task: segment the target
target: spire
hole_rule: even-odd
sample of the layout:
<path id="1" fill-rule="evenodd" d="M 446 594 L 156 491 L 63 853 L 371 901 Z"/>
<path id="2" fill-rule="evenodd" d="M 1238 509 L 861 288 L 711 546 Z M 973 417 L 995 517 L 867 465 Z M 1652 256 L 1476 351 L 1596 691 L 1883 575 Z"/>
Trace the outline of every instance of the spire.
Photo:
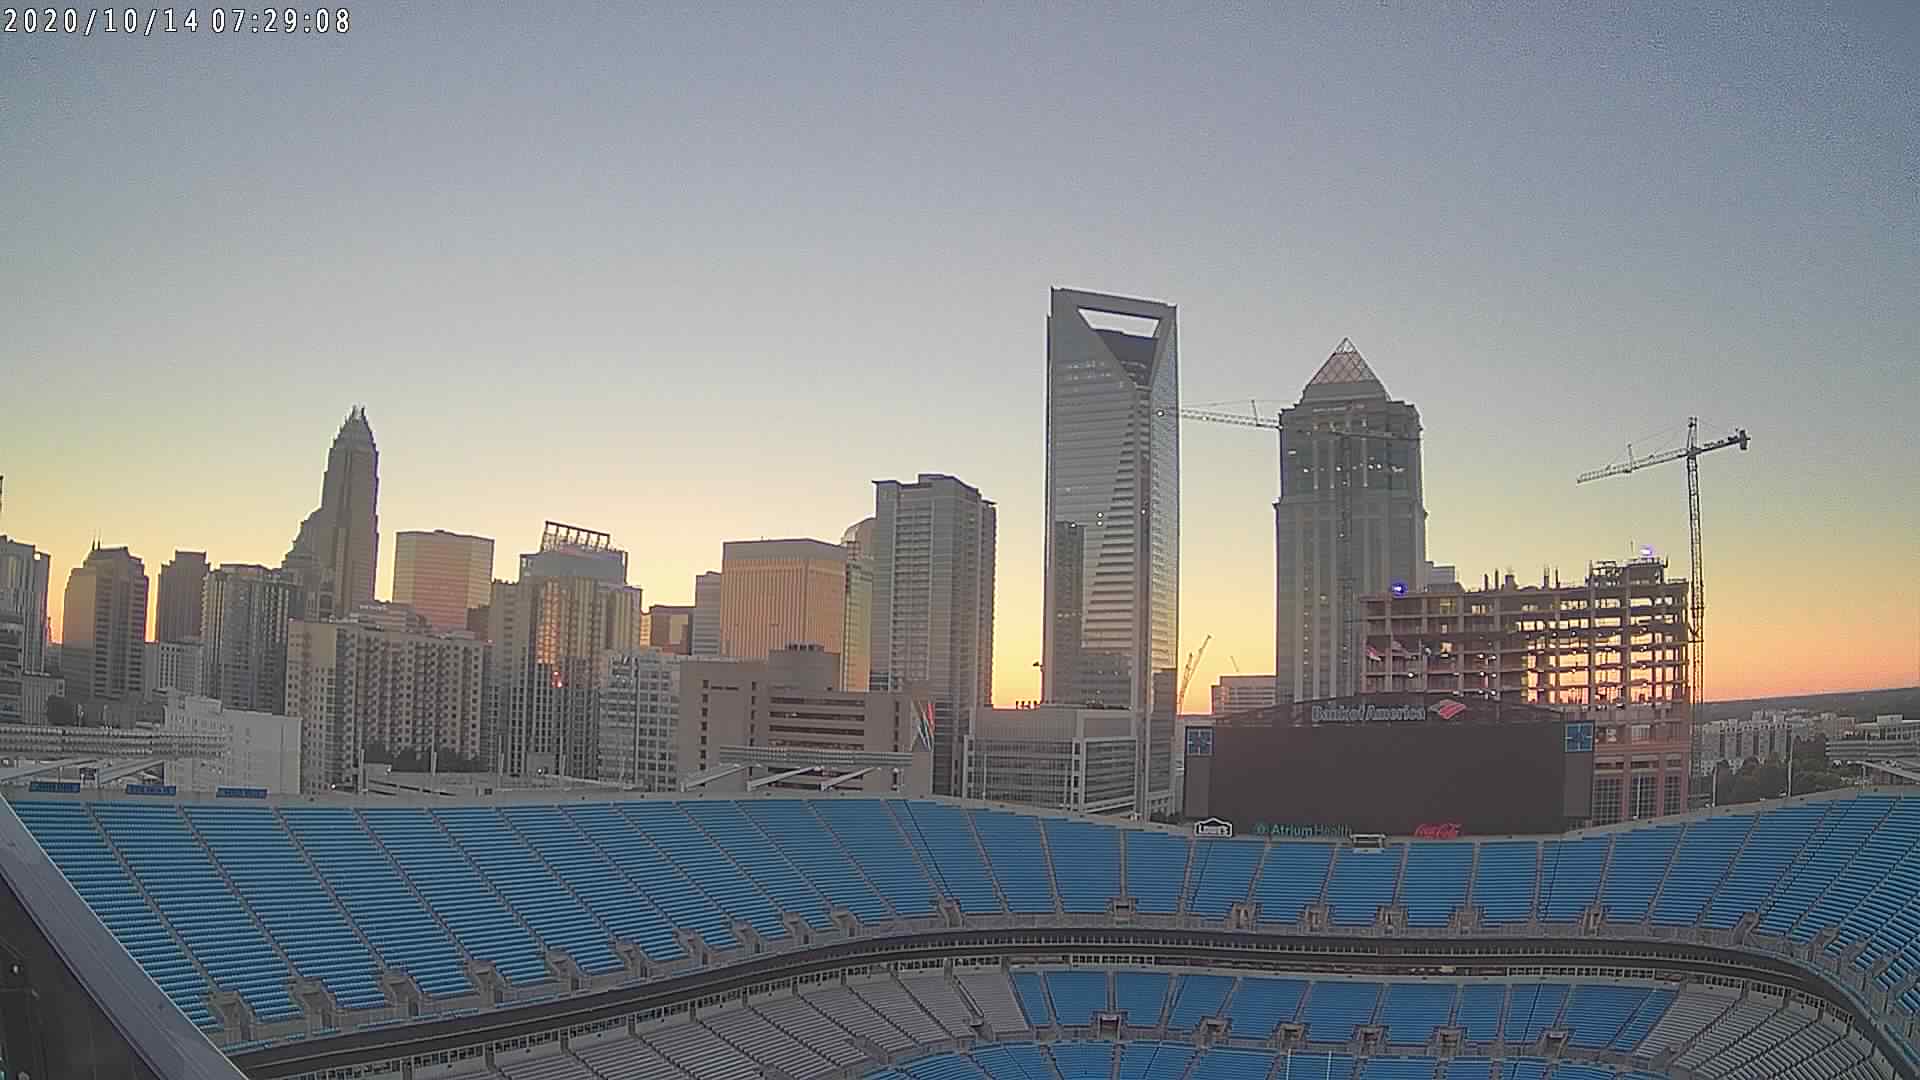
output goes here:
<path id="1" fill-rule="evenodd" d="M 1387 397 L 1386 389 L 1349 338 L 1344 337 L 1306 386 L 1302 397 L 1337 398 Z"/>
<path id="2" fill-rule="evenodd" d="M 373 435 L 363 406 L 356 405 L 351 408 L 348 416 L 340 427 L 337 438 L 352 438 L 357 441 L 363 441 L 369 444 L 373 443 Z"/>

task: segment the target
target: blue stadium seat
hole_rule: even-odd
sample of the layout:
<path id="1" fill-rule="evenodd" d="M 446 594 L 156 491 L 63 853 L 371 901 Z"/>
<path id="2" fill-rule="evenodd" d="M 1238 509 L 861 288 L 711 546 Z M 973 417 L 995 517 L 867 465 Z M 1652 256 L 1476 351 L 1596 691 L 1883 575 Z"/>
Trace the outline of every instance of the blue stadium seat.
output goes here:
<path id="1" fill-rule="evenodd" d="M 1530 919 L 1533 911 L 1540 854 L 1539 844 L 1534 841 L 1489 841 L 1479 844 L 1479 862 L 1474 878 L 1471 903 L 1480 909 L 1483 924 L 1491 925 L 1523 923 Z"/>
<path id="2" fill-rule="evenodd" d="M 1112 826 L 1058 818 L 1046 818 L 1044 822 L 1047 844 L 1052 857 L 1054 874 L 1064 911 L 1069 913 L 1098 914 L 1108 911 L 1112 900 L 1121 894 L 1119 875 L 1119 831 Z"/>
<path id="3" fill-rule="evenodd" d="M 1115 1059 L 1115 1043 L 1063 1042 L 1051 1044 L 1050 1050 L 1054 1065 L 1062 1080 L 1111 1080 Z"/>
<path id="4" fill-rule="evenodd" d="M 290 972 L 216 870 L 204 847 L 193 837 L 175 804 L 142 805 L 113 801 L 93 803 L 93 813 L 165 917 L 218 987 L 238 992 L 262 1020 L 291 1019 L 301 1014 L 286 989 Z"/>
<path id="5" fill-rule="evenodd" d="M 1465 1039 L 1472 1043 L 1491 1043 L 1498 1040 L 1503 1017 L 1506 1011 L 1509 987 L 1501 984 L 1484 985 L 1468 984 L 1461 988 L 1458 1003 L 1455 1024 L 1463 1029 Z"/>
<path id="6" fill-rule="evenodd" d="M 1533 1058 L 1508 1058 L 1503 1064 L 1501 1076 L 1503 1080 L 1545 1080 L 1549 1063 L 1543 1059 Z"/>
<path id="7" fill-rule="evenodd" d="M 1473 873 L 1474 843 L 1459 841 L 1434 841 L 1411 843 L 1407 851 L 1404 883 L 1400 893 L 1401 902 L 1407 910 L 1408 926 L 1434 928 L 1447 926 L 1453 915 L 1467 900 L 1469 878 Z"/>
<path id="8" fill-rule="evenodd" d="M 459 948 L 405 883 L 353 810 L 333 807 L 286 807 L 279 811 L 289 835 L 307 855 L 387 967 L 406 972 L 427 997 L 455 997 L 473 992 Z"/>
<path id="9" fill-rule="evenodd" d="M 827 901 L 818 889 L 812 874 L 803 872 L 784 856 L 784 846 L 763 833 L 743 812 L 741 803 L 721 800 L 679 802 L 679 808 L 698 826 L 698 830 L 782 912 L 799 915 L 817 931 L 832 927 Z"/>
<path id="10" fill-rule="evenodd" d="M 1480 1058 L 1456 1058 L 1448 1061 L 1444 1075 L 1445 1080 L 1492 1080 L 1492 1063 L 1490 1059 Z"/>
<path id="11" fill-rule="evenodd" d="M 560 812 L 592 842 L 596 849 L 678 929 L 698 934 L 707 947 L 714 949 L 733 949 L 739 944 L 732 928 L 732 919 L 657 848 L 635 829 L 633 823 L 612 804 L 563 805 Z"/>
<path id="12" fill-rule="evenodd" d="M 965 812 L 953 807 L 927 801 L 889 802 L 910 844 L 932 869 L 934 879 L 940 890 L 953 897 L 966 914 L 1001 913 L 1004 909 L 994 889 L 994 882 Z"/>
<path id="13" fill-rule="evenodd" d="M 1616 837 L 1601 897 L 1608 922 L 1637 923 L 1645 920 L 1654 895 L 1664 879 L 1681 831 L 1680 825 L 1664 825 L 1630 831 Z"/>
<path id="14" fill-rule="evenodd" d="M 1900 799 L 1883 824 L 1855 854 L 1851 862 L 1809 912 L 1806 922 L 1821 929 L 1832 927 L 1836 932 L 1825 949 L 1832 956 L 1883 931 L 1891 918 L 1915 896 L 1897 873 L 1903 861 L 1910 860 L 1920 839 L 1920 799 Z"/>
<path id="15" fill-rule="evenodd" d="M 1308 989 L 1308 983 L 1301 980 L 1264 978 L 1249 976 L 1241 979 L 1238 987 L 1234 990 L 1227 1013 L 1231 1037 L 1242 1039 L 1267 1039 L 1279 1024 L 1293 1021 L 1297 1016 L 1300 1003 Z"/>
<path id="16" fill-rule="evenodd" d="M 1044 978 L 1046 989 L 1057 1023 L 1063 1026 L 1084 1027 L 1092 1025 L 1095 1016 L 1109 1010 L 1109 989 L 1108 976 L 1105 971 L 1067 971 L 1046 971 Z"/>
<path id="17" fill-rule="evenodd" d="M 1116 1011 L 1123 1013 L 1131 1027 L 1149 1028 L 1158 1027 L 1162 1021 L 1171 984 L 1171 976 L 1161 972 L 1122 971 L 1115 974 L 1114 997 Z"/>
<path id="18" fill-rule="evenodd" d="M 484 876 L 547 947 L 564 950 L 585 973 L 598 974 L 620 970 L 625 966 L 613 950 L 610 936 L 548 866 L 541 861 L 510 828 L 499 812 L 490 807 L 464 807 L 433 810 L 433 815 Z"/>
<path id="19" fill-rule="evenodd" d="M 423 808 L 370 808 L 361 812 L 366 825 L 414 887 L 424 897 L 472 957 L 492 962 L 505 979 L 519 985 L 549 980 L 540 943 L 514 919 Z"/>
<path id="20" fill-rule="evenodd" d="M 1572 923 L 1597 903 L 1601 879 L 1613 842 L 1613 835 L 1600 835 L 1571 840 L 1547 840 L 1542 844 L 1539 875 L 1540 919 L 1552 923 Z"/>
<path id="21" fill-rule="evenodd" d="M 1122 1046 L 1117 1067 L 1117 1080 L 1162 1080 L 1169 1077 L 1185 1077 L 1196 1050 L 1191 1044 L 1167 1042 L 1131 1042 Z"/>
<path id="22" fill-rule="evenodd" d="M 1016 995 L 1029 1024 L 1037 1029 L 1053 1025 L 1053 1013 L 1049 1003 L 1046 986 L 1041 974 L 1033 971 L 1017 971 L 1011 974 Z"/>
<path id="23" fill-rule="evenodd" d="M 1424 1057 L 1375 1057 L 1364 1062 L 1360 1074 L 1360 1080 L 1433 1080 L 1437 1063 L 1435 1059 Z"/>
<path id="24" fill-rule="evenodd" d="M 989 1077 L 1045 1077 L 1051 1072 L 1051 1066 L 1044 1050 L 1035 1043 L 1001 1043 L 976 1047 L 970 1052 L 977 1066 Z"/>
<path id="25" fill-rule="evenodd" d="M 1692 926 L 1698 922 L 1715 890 L 1727 873 L 1752 828 L 1753 816 L 1741 814 L 1715 817 L 1693 822 L 1685 830 L 1663 887 L 1654 906 L 1650 921 L 1655 925 Z"/>
<path id="26" fill-rule="evenodd" d="M 44 851 L 103 924 L 190 1021 L 203 1029 L 217 1026 L 205 1000 L 208 982 L 168 931 L 158 913 L 147 903 L 95 824 L 85 804 L 79 802 L 15 801 L 10 805 Z"/>
<path id="27" fill-rule="evenodd" d="M 1566 1007 L 1566 1025 L 1569 1030 L 1569 1044 L 1577 1048 L 1597 1050 L 1611 1047 L 1629 1021 L 1640 1011 L 1650 992 L 1644 988 L 1598 985 L 1582 985 L 1575 988 Z"/>
<path id="28" fill-rule="evenodd" d="M 1627 1022 L 1611 1044 L 1611 1049 L 1627 1052 L 1636 1050 L 1663 1017 L 1678 995 L 1672 990 L 1659 989 L 1648 993 L 1641 1006 Z"/>
<path id="29" fill-rule="evenodd" d="M 674 936 L 671 921 L 652 905 L 555 806 L 510 806 L 502 812 L 527 841 L 616 936 L 639 946 L 649 959 L 665 963 L 685 955 L 685 949 Z"/>
<path id="30" fill-rule="evenodd" d="M 376 977 L 376 961 L 298 853 L 278 819 L 265 807 L 196 805 L 185 807 L 189 821 L 299 974 L 322 981 L 343 1008 L 370 1008 L 387 1004 Z"/>
<path id="31" fill-rule="evenodd" d="M 1405 845 L 1393 844 L 1380 851 L 1364 851 L 1349 847 L 1340 847 L 1326 894 L 1331 911 L 1330 920 L 1335 926 L 1372 926 L 1376 921 L 1379 909 L 1393 904 Z"/>
<path id="32" fill-rule="evenodd" d="M 381 971 L 405 970 L 431 998 L 468 994 L 467 961 L 487 960 L 512 984 L 561 995 L 546 966 L 546 949 L 564 950 L 587 972 L 620 972 L 619 940 L 634 942 L 657 962 L 685 955 L 680 929 L 730 949 L 736 922 L 772 940 L 790 933 L 784 913 L 825 929 L 839 906 L 867 921 L 934 914 L 944 894 L 972 913 L 1102 911 L 1123 891 L 1145 912 L 1220 918 L 1250 892 L 1266 928 L 1287 928 L 1324 897 L 1336 926 L 1371 927 L 1381 906 L 1402 904 L 1413 927 L 1443 927 L 1468 902 L 1494 927 L 1539 918 L 1566 923 L 1598 903 L 1615 924 L 1729 929 L 1757 916 L 1759 932 L 1807 942 L 1831 930 L 1828 957 L 1848 957 L 1906 1010 L 1920 1008 L 1920 991 L 1906 985 L 1920 970 L 1920 800 L 1869 793 L 1543 841 L 1413 841 L 1376 854 L 1312 843 L 1196 840 L 1183 834 L 936 802 L 841 797 L 375 806 L 363 810 L 106 799 L 95 803 L 19 801 L 15 811 L 106 924 L 195 1024 L 217 1027 L 203 997 L 211 984 L 238 992 L 264 1021 L 301 1016 L 286 987 L 294 971 L 323 982 L 346 1010 L 385 1005 Z M 1575 1050 L 1636 1052 L 1677 1002 L 1673 991 L 1620 985 L 1369 983 L 1071 969 L 1019 973 L 1015 995 L 1040 1027 L 1083 1027 L 1109 1008 L 1125 1012 L 1135 1030 L 1187 1033 L 1206 1016 L 1229 1019 L 1233 1041 L 1268 1039 L 1278 1023 L 1299 1019 L 1319 1046 L 1338 1046 L 1377 1016 L 1397 1053 L 1349 1066 L 1371 1076 L 1412 1069 L 1439 1025 L 1459 1024 L 1472 1044 L 1533 1045 L 1544 1031 L 1565 1026 Z M 957 1058 L 961 1070 L 1011 1066 L 1121 1074 L 1160 1055 L 1108 1055 L 1103 1044 L 1077 1044 L 1063 1056 L 1041 1046 Z M 1232 1055 L 1195 1061 L 1192 1074 L 1248 1065 Z M 956 1034 L 953 1009 L 930 997 L 923 1006 Z M 1008 1021 L 1006 997 L 981 1007 Z"/>
<path id="33" fill-rule="evenodd" d="M 810 807 L 810 800 L 788 799 L 763 799 L 743 803 L 744 811 L 771 843 L 787 856 L 797 871 L 803 872 L 829 901 L 842 907 L 869 924 L 891 918 L 893 910 Z"/>
<path id="34" fill-rule="evenodd" d="M 1292 925 L 1298 922 L 1306 908 L 1320 901 L 1326 886 L 1333 849 L 1324 843 L 1276 842 L 1269 845 L 1267 856 L 1254 887 L 1259 922 Z"/>
<path id="35" fill-rule="evenodd" d="M 1141 913 L 1172 914 L 1177 913 L 1188 868 L 1189 851 L 1192 845 L 1188 838 L 1161 832 L 1127 830 L 1125 843 L 1127 890 Z"/>
<path id="36" fill-rule="evenodd" d="M 1247 901 L 1254 873 L 1265 853 L 1266 845 L 1258 842 L 1239 840 L 1195 840 L 1194 844 L 1193 863 L 1186 905 L 1188 913 L 1213 917 L 1226 917 L 1233 905 Z"/>
<path id="37" fill-rule="evenodd" d="M 1780 808 L 1758 815 L 1751 838 L 1733 866 L 1726 880 L 1713 894 L 1701 924 L 1714 929 L 1732 929 L 1747 914 L 1760 911 L 1780 883 L 1787 868 L 1802 850 L 1833 804 L 1824 803 Z"/>
<path id="38" fill-rule="evenodd" d="M 1011 912 L 1035 914 L 1054 913 L 1056 908 L 1051 868 L 1042 844 L 1036 820 L 1032 816 L 993 810 L 973 810 L 969 816 Z"/>
<path id="39" fill-rule="evenodd" d="M 1205 1018 L 1221 1015 L 1221 1007 L 1235 982 L 1229 977 L 1213 975 L 1185 975 L 1178 978 L 1166 1028 L 1171 1032 L 1183 1033 L 1191 1031 Z"/>
<path id="40" fill-rule="evenodd" d="M 1436 1029 L 1449 1025 L 1458 987 L 1452 984 L 1428 983 L 1396 983 L 1389 984 L 1380 1012 L 1380 1021 L 1387 1027 L 1386 1038 L 1389 1044 L 1407 1046 L 1424 1046 L 1431 1040 Z"/>
<path id="41" fill-rule="evenodd" d="M 1215 1048 L 1200 1052 L 1190 1074 L 1191 1080 L 1266 1080 L 1274 1066 L 1274 1054 L 1266 1051 Z"/>
<path id="42" fill-rule="evenodd" d="M 1318 1051 L 1296 1051 L 1276 1061 L 1276 1070 L 1282 1080 L 1350 1080 L 1354 1073 L 1355 1059 L 1344 1053 Z"/>
<path id="43" fill-rule="evenodd" d="M 1503 1038 L 1510 1045 L 1530 1045 L 1539 1039 L 1545 1032 L 1558 1026 L 1558 1021 L 1570 988 L 1563 984 L 1517 984 L 1512 987 L 1506 1020 L 1503 1030 Z"/>
<path id="44" fill-rule="evenodd" d="M 1801 944 L 1811 940 L 1819 926 L 1799 927 L 1815 900 L 1825 892 L 1848 862 L 1892 810 L 1896 800 L 1888 796 L 1868 794 L 1851 799 L 1835 807 L 1822 820 L 1802 856 L 1791 864 L 1770 904 L 1763 912 L 1756 928 L 1761 932 L 1786 937 Z"/>
<path id="45" fill-rule="evenodd" d="M 875 799 L 809 800 L 806 804 L 850 857 L 858 851 L 857 864 L 897 913 L 907 917 L 925 917 L 937 912 L 937 895 L 926 868 L 910 849 L 896 820 L 885 803 Z"/>
<path id="46" fill-rule="evenodd" d="M 1308 1041 L 1342 1043 L 1352 1038 L 1356 1027 L 1372 1023 L 1382 988 L 1378 983 L 1321 980 L 1315 982 L 1307 998 L 1302 1019 L 1307 1027 Z"/>
<path id="47" fill-rule="evenodd" d="M 790 936 L 773 899 L 743 871 L 741 865 L 720 849 L 705 833 L 693 828 L 681 804 L 656 801 L 633 801 L 620 804 L 620 812 L 631 824 L 633 841 L 647 840 L 731 918 L 748 924 L 763 938 L 778 940 Z"/>

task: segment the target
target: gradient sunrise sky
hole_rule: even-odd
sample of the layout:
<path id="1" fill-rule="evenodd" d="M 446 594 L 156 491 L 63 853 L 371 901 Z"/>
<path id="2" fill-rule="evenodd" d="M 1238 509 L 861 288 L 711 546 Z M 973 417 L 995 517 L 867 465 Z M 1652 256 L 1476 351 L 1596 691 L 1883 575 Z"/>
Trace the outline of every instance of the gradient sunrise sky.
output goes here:
<path id="1" fill-rule="evenodd" d="M 130 545 L 154 574 L 175 548 L 206 549 L 214 560 L 277 563 L 318 493 L 327 445 L 351 405 L 365 404 L 381 450 L 381 595 L 390 588 L 395 530 L 443 528 L 494 536 L 500 575 L 551 518 L 611 531 L 651 602 L 684 602 L 727 538 L 838 535 L 872 510 L 871 480 L 946 471 L 1000 504 L 995 697 L 1035 697 L 1040 649 L 1045 301 L 1056 284 L 1151 297 L 1179 304 L 1185 403 L 1288 402 L 1343 335 L 1424 419 L 1430 555 L 1471 582 L 1508 567 L 1524 581 L 1653 545 L 1686 571 L 1685 476 L 1678 465 L 1576 489 L 1576 472 L 1677 443 L 1691 413 L 1714 435 L 1745 426 L 1755 444 L 1703 459 L 1713 698 L 1920 682 L 1920 76 L 1920 8 L 1883 4 L 1569 4 L 483 5 L 356 7 L 346 36 L 194 35 L 0 38 L 0 370 L 1 530 L 53 553 L 55 603 L 91 540 Z M 1189 423 L 1183 433 L 1182 654 L 1213 635 L 1186 709 L 1200 712 L 1217 673 L 1273 668 L 1273 444 L 1265 433 Z"/>

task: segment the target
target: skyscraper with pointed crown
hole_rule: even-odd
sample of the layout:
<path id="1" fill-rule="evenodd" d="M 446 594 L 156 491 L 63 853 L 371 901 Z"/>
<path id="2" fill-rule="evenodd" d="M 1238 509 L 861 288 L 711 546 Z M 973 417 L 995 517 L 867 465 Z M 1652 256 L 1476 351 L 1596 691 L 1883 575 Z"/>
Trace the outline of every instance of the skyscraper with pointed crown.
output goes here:
<path id="1" fill-rule="evenodd" d="M 1365 656 L 1357 653 L 1353 631 L 1360 613 L 1344 609 L 1370 593 L 1386 592 L 1398 582 L 1415 591 L 1424 586 L 1426 528 L 1417 407 L 1393 398 L 1350 339 L 1343 339 L 1304 387 L 1298 403 L 1280 414 L 1284 435 L 1280 499 L 1276 503 L 1276 694 L 1282 702 L 1343 696 L 1357 691 Z"/>
<path id="2" fill-rule="evenodd" d="M 282 567 L 298 574 L 308 617 L 322 619 L 350 613 L 358 604 L 373 600 L 378 550 L 377 499 L 378 481 L 378 451 L 363 407 L 353 407 L 333 441 L 324 475 L 320 506 L 302 522 Z"/>

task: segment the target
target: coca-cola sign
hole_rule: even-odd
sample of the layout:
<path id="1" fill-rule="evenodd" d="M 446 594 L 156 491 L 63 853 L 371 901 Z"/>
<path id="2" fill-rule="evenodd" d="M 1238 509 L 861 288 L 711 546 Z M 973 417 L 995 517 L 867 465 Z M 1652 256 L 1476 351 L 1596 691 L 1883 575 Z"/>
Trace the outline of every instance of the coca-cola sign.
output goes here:
<path id="1" fill-rule="evenodd" d="M 1428 823 L 1418 826 L 1414 832 L 1414 838 L 1436 840 L 1450 840 L 1459 838 L 1462 833 L 1462 827 L 1460 823 Z"/>

